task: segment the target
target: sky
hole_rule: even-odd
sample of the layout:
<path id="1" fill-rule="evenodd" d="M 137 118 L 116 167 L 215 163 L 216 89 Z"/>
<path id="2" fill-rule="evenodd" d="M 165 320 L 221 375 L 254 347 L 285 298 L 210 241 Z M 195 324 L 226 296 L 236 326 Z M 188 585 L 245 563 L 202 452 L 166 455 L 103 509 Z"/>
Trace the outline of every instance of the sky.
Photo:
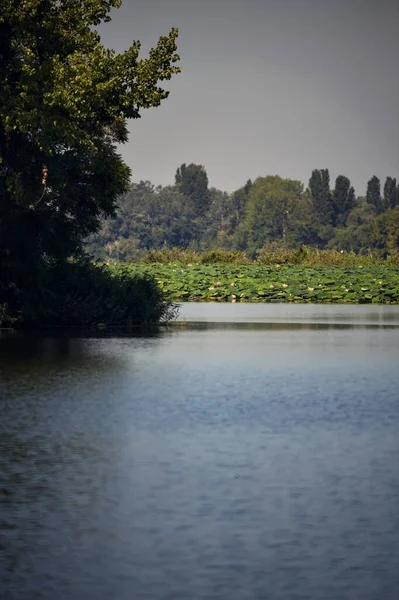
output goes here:
<path id="1" fill-rule="evenodd" d="M 102 42 L 118 51 L 126 49 L 134 39 L 142 42 L 142 56 L 174 27 L 179 27 L 178 50 L 182 72 L 166 84 L 171 94 L 159 107 L 143 111 L 142 118 L 129 123 L 130 141 L 119 149 L 124 159 L 131 168 L 133 181 L 148 180 L 157 185 L 173 184 L 176 170 L 182 163 L 202 164 L 206 169 L 211 186 L 230 192 L 259 176 L 276 175 L 301 180 L 306 186 L 313 169 L 329 168 L 332 185 L 339 173 L 348 176 L 358 195 L 364 195 L 369 177 L 399 176 L 399 0 L 124 0 L 122 7 L 112 12 L 112 21 L 100 27 Z"/>

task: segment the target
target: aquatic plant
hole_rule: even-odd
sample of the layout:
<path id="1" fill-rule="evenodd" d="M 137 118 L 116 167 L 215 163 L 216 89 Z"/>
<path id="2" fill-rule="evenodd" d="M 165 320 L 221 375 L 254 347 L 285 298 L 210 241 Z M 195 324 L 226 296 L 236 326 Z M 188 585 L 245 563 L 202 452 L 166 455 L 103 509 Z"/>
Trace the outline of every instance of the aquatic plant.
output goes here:
<path id="1" fill-rule="evenodd" d="M 344 266 L 326 265 L 291 265 L 283 264 L 263 265 L 256 263 L 241 265 L 224 263 L 214 264 L 196 264 L 184 265 L 177 262 L 168 264 L 156 263 L 132 263 L 128 264 L 112 263 L 108 267 L 112 273 L 118 274 L 127 273 L 148 274 L 154 277 L 162 291 L 169 300 L 178 301 L 225 301 L 282 302 L 353 303 L 383 303 L 394 304 L 399 303 L 399 267 L 387 265 Z"/>

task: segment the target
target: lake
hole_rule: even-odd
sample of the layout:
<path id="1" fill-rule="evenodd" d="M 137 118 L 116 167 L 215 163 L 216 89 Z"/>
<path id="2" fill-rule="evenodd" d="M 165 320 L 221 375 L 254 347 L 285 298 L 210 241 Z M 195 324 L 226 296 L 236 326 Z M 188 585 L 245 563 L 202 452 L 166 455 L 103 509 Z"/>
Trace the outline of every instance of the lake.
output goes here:
<path id="1" fill-rule="evenodd" d="M 116 330 L 27 333 L 0 332 L 0 598 L 7 600 L 247 600 L 398 600 L 399 583 L 399 306 L 373 306 L 192 303 L 181 305 L 179 323 L 149 331 Z"/>

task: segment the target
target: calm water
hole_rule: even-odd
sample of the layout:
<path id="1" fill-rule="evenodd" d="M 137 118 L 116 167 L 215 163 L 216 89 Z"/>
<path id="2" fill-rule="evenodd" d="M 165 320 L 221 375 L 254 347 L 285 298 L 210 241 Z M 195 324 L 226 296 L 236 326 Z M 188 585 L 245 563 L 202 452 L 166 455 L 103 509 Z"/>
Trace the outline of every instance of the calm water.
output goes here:
<path id="1" fill-rule="evenodd" d="M 399 307 L 371 307 L 196 304 L 181 307 L 181 323 L 168 329 L 140 335 L 107 332 L 99 335 L 81 333 L 30 335 L 0 333 L 0 600 L 187 600 L 191 599 L 238 600 L 399 600 Z"/>

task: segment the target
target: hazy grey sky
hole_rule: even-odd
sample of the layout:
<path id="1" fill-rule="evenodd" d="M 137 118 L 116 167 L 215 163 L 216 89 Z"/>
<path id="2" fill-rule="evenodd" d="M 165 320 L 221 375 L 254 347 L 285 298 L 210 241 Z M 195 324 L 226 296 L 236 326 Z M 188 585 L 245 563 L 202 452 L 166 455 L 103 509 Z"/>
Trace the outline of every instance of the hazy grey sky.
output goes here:
<path id="1" fill-rule="evenodd" d="M 249 178 L 271 174 L 300 179 L 306 184 L 313 168 L 329 168 L 332 182 L 338 174 L 348 175 L 359 194 L 364 194 L 367 180 L 375 174 L 381 178 L 399 175 L 399 0 L 125 0 L 121 9 L 114 12 L 112 22 L 101 27 L 103 42 L 119 51 L 125 49 L 133 39 L 141 40 L 143 54 L 174 26 L 179 28 L 179 51 L 183 71 L 169 83 L 170 96 L 160 107 L 143 112 L 140 120 L 132 121 L 130 141 L 120 150 L 133 172 L 133 180 L 149 179 L 155 184 L 173 184 L 175 170 L 182 162 L 203 164 L 206 168 L 211 185 L 227 191 L 240 187 Z"/>

